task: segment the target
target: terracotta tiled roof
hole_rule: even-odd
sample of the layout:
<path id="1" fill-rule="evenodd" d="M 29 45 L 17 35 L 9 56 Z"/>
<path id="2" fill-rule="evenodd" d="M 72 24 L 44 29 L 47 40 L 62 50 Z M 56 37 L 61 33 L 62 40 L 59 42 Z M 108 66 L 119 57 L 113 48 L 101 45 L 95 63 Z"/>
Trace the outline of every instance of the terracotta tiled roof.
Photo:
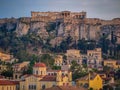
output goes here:
<path id="1" fill-rule="evenodd" d="M 60 70 L 48 70 L 48 72 L 58 72 L 62 70 Z"/>
<path id="2" fill-rule="evenodd" d="M 36 67 L 45 67 L 47 66 L 43 63 L 37 63 L 33 66 Z"/>
<path id="3" fill-rule="evenodd" d="M 56 81 L 56 76 L 49 76 L 47 75 L 43 77 L 40 81 Z"/>
<path id="4" fill-rule="evenodd" d="M 83 77 L 76 79 L 77 80 L 87 80 L 88 82 L 89 78 L 89 74 L 87 75 L 86 75 Z M 91 73 L 90 76 L 90 80 L 92 80 L 99 74 L 95 73 Z"/>
<path id="5" fill-rule="evenodd" d="M 16 85 L 17 83 L 18 82 L 7 80 L 0 80 L 0 85 Z"/>
<path id="6" fill-rule="evenodd" d="M 79 88 L 74 86 L 54 86 L 56 87 L 52 87 L 44 90 L 89 90 L 81 87 L 79 87 Z"/>
<path id="7" fill-rule="evenodd" d="M 59 71 L 64 72 L 70 72 L 72 71 L 62 70 L 49 70 L 46 72 L 61 72 Z"/>
<path id="8" fill-rule="evenodd" d="M 26 74 L 22 77 L 26 78 L 32 76 L 34 76 L 39 78 L 40 77 L 44 77 L 42 75 L 38 75 L 30 74 Z"/>
<path id="9" fill-rule="evenodd" d="M 19 81 L 11 81 L 15 84 L 19 84 Z"/>

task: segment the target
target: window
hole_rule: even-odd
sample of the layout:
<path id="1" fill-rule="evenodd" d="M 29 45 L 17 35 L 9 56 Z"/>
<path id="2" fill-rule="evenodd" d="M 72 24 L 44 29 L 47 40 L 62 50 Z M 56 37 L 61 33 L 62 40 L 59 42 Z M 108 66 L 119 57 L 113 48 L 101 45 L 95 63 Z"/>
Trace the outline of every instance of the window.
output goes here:
<path id="1" fill-rule="evenodd" d="M 29 89 L 31 89 L 31 85 L 29 85 Z"/>
<path id="2" fill-rule="evenodd" d="M 36 90 L 36 85 L 33 85 L 33 89 Z"/>
<path id="3" fill-rule="evenodd" d="M 45 89 L 46 88 L 45 85 L 42 85 L 42 89 Z"/>
<path id="4" fill-rule="evenodd" d="M 36 85 L 29 85 L 29 90 L 36 90 Z"/>
<path id="5" fill-rule="evenodd" d="M 55 73 L 50 74 L 53 76 L 54 74 Z"/>
<path id="6" fill-rule="evenodd" d="M 15 75 L 15 79 L 17 79 L 17 75 Z"/>
<path id="7" fill-rule="evenodd" d="M 38 71 L 36 71 L 36 74 L 38 74 Z"/>
<path id="8" fill-rule="evenodd" d="M 53 84 L 53 87 L 57 86 Z"/>
<path id="9" fill-rule="evenodd" d="M 80 87 L 81 86 L 84 84 L 80 83 Z"/>

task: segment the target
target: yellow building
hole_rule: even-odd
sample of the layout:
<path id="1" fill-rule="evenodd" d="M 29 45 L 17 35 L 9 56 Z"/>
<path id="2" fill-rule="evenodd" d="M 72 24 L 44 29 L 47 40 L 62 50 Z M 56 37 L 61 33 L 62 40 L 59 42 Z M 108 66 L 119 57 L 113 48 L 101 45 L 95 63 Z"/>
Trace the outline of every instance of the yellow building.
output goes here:
<path id="1" fill-rule="evenodd" d="M 18 84 L 18 82 L 10 81 L 11 80 L 6 80 L 2 79 L 4 80 L 0 80 L 0 90 L 18 90 L 17 86 Z"/>
<path id="2" fill-rule="evenodd" d="M 67 58 L 67 64 L 71 64 L 71 63 L 74 59 L 78 64 L 82 64 L 82 56 L 80 52 L 80 50 L 73 49 L 69 49 L 69 51 L 68 49 L 66 54 Z"/>
<path id="3" fill-rule="evenodd" d="M 88 79 L 90 79 L 89 82 L 89 88 L 93 88 L 93 90 L 101 90 L 103 87 L 102 81 L 103 82 L 101 77 L 97 74 L 96 76 L 93 76 Z"/>
<path id="4" fill-rule="evenodd" d="M 56 85 L 60 86 L 64 86 L 63 85 L 67 86 L 73 84 L 71 83 L 72 81 L 72 73 L 67 71 L 55 70 L 55 71 L 53 70 L 47 71 L 47 68 L 45 64 L 43 63 L 36 63 L 33 68 L 33 74 L 31 75 L 25 75 L 21 77 L 22 80 L 20 82 L 20 90 L 32 90 L 30 89 L 35 90 L 33 89 L 37 90 L 41 90 L 47 88 L 49 88 L 53 86 L 58 86 Z"/>
<path id="5" fill-rule="evenodd" d="M 120 68 L 120 62 L 116 60 L 104 60 L 103 62 L 104 66 L 106 66 L 116 69 Z"/>
<path id="6" fill-rule="evenodd" d="M 99 74 L 94 74 L 96 73 L 87 75 L 86 76 L 76 80 L 76 84 L 78 87 L 82 87 L 81 86 L 86 88 L 90 88 L 88 89 L 93 88 L 93 90 L 101 90 L 103 88 L 103 84 L 102 81 L 103 83 L 102 79 Z"/>
<path id="7" fill-rule="evenodd" d="M 57 66 L 62 66 L 63 62 L 63 56 L 61 55 L 57 55 L 55 59 L 55 60 L 54 64 Z"/>
<path id="8" fill-rule="evenodd" d="M 69 50 L 68 49 L 66 55 L 69 56 L 73 56 L 80 57 L 80 50 L 72 49 Z"/>

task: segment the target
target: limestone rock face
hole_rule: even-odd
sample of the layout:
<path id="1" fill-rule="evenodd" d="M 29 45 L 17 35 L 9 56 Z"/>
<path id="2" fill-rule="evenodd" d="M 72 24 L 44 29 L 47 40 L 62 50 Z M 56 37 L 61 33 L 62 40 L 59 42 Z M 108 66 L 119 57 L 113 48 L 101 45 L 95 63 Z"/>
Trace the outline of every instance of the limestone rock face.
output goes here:
<path id="1" fill-rule="evenodd" d="M 24 23 L 19 22 L 17 23 L 16 32 L 18 36 L 26 35 L 28 32 L 30 27 L 29 24 L 26 24 Z"/>
<path id="2" fill-rule="evenodd" d="M 12 30 L 16 30 L 15 31 L 18 37 L 25 35 L 29 33 L 33 33 L 39 36 L 43 39 L 45 39 L 50 38 L 51 42 L 55 42 L 53 43 L 57 44 L 63 40 L 70 35 L 73 39 L 74 40 L 78 40 L 83 38 L 87 40 L 96 40 L 96 41 L 100 39 L 100 38 L 103 34 L 108 36 L 109 39 L 111 39 L 111 32 L 114 32 L 115 35 L 119 37 L 119 35 L 120 37 L 120 18 L 116 18 L 112 20 L 104 20 L 96 18 L 85 18 L 85 19 L 84 23 L 80 23 L 80 21 L 78 20 L 79 22 L 76 21 L 76 22 L 68 20 L 68 21 L 64 22 L 64 20 L 57 21 L 53 21 L 55 26 L 55 30 L 48 31 L 46 27 L 48 25 L 47 22 L 40 21 L 36 21 L 36 22 L 31 21 L 31 18 L 23 18 L 22 22 L 20 19 L 10 18 L 12 19 L 0 19 L 0 29 L 4 29 L 8 31 Z M 118 37 L 118 41 L 116 42 L 120 43 L 120 41 Z M 52 28 L 51 26 L 50 28 Z M 59 40 L 58 38 L 59 36 Z"/>
<path id="3" fill-rule="evenodd" d="M 0 29 L 6 30 L 9 31 L 15 30 L 17 25 L 17 19 L 12 18 L 10 19 L 0 19 Z"/>
<path id="4" fill-rule="evenodd" d="M 62 36 L 64 33 L 64 24 L 62 23 L 58 26 L 57 31 L 58 29 L 58 36 Z"/>
<path id="5" fill-rule="evenodd" d="M 46 23 L 44 22 L 34 22 L 30 24 L 30 33 L 35 33 L 35 34 L 40 36 L 42 38 L 47 38 L 48 37 L 48 33 L 46 29 Z"/>

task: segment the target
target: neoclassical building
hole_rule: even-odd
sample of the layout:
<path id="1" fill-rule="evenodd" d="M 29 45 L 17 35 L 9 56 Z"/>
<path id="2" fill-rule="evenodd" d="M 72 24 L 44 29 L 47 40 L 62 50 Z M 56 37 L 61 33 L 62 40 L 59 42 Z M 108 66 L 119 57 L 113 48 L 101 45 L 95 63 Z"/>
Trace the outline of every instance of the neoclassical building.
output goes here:
<path id="1" fill-rule="evenodd" d="M 68 86 L 70 85 L 71 87 L 72 81 L 72 73 L 68 71 L 54 70 L 49 70 L 48 72 L 46 65 L 43 63 L 36 63 L 33 68 L 33 74 L 31 75 L 25 75 L 21 77 L 20 86 L 20 90 L 41 90 L 47 88 L 49 88 L 55 86 Z"/>
<path id="2" fill-rule="evenodd" d="M 98 68 L 102 66 L 102 60 L 103 62 L 102 56 L 102 52 L 101 48 L 96 48 L 93 50 L 87 50 L 87 54 L 88 62 L 88 67 L 91 68 Z"/>
<path id="3" fill-rule="evenodd" d="M 71 63 L 73 60 L 77 62 L 77 63 L 81 65 L 85 64 L 89 67 L 87 68 L 98 68 L 102 66 L 102 61 L 103 61 L 102 57 L 102 53 L 101 48 L 96 48 L 93 50 L 87 50 L 87 53 L 85 54 L 80 53 L 80 50 L 74 49 L 67 50 L 66 57 L 67 55 L 67 64 L 71 64 Z"/>

